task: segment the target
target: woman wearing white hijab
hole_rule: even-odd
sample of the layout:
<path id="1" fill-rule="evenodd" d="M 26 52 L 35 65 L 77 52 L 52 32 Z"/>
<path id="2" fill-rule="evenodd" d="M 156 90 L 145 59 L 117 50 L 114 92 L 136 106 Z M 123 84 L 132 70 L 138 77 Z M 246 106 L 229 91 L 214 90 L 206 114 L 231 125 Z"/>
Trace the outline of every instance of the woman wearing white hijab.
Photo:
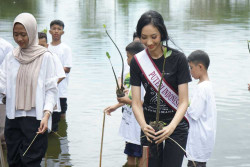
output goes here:
<path id="1" fill-rule="evenodd" d="M 48 120 L 56 103 L 57 87 L 57 81 L 52 54 L 45 48 L 39 45 L 38 44 L 37 25 L 35 17 L 28 13 L 20 13 L 15 19 L 13 25 L 13 37 L 15 41 L 19 46 L 6 56 L 6 57 L 0 68 L 0 93 L 5 94 L 6 96 L 6 118 L 5 135 L 7 147 L 7 156 L 9 167 L 35 167 L 40 166 L 41 161 L 46 151 L 48 142 L 47 137 Z M 39 134 L 25 156 L 22 156 L 38 132 Z"/>

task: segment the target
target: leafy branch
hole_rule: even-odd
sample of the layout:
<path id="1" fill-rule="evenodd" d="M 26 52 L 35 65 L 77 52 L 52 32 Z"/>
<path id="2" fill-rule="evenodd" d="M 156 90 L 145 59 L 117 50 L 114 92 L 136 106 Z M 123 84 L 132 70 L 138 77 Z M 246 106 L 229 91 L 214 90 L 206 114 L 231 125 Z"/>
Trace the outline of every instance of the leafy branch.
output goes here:
<path id="1" fill-rule="evenodd" d="M 124 62 L 123 57 L 119 49 L 116 44 L 111 37 L 108 32 L 106 28 L 106 26 L 104 23 L 103 26 L 105 29 L 105 31 L 108 36 L 117 49 L 120 55 L 122 62 L 122 66 L 121 81 L 121 90 L 123 91 L 124 90 L 123 81 L 124 66 Z M 118 88 L 119 90 L 119 85 Z"/>

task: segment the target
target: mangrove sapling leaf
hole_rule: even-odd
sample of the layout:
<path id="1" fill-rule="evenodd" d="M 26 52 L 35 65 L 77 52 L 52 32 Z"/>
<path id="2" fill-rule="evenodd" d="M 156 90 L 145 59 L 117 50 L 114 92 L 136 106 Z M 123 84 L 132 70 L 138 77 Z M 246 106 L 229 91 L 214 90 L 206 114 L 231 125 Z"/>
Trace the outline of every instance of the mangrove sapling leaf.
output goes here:
<path id="1" fill-rule="evenodd" d="M 153 127 L 156 132 L 163 129 L 163 127 L 167 125 L 165 122 L 161 121 L 159 121 L 160 107 L 160 89 L 162 84 L 163 78 L 165 74 L 165 66 L 167 57 L 171 56 L 172 52 L 171 50 L 169 51 L 168 52 L 166 47 L 164 50 L 164 58 L 163 69 L 161 78 L 160 83 L 158 88 L 157 97 L 157 106 L 156 117 L 156 121 L 150 122 L 150 126 Z M 189 155 L 185 150 L 180 144 L 170 137 L 167 137 L 171 140 L 181 148 L 185 153 Z M 192 161 L 194 165 L 194 167 L 196 167 L 196 165 L 194 161 Z M 154 144 L 153 142 L 152 144 Z"/>
<path id="2" fill-rule="evenodd" d="M 111 65 L 112 69 L 115 79 L 117 87 L 117 89 L 116 93 L 118 97 L 122 97 L 125 96 L 123 92 L 124 91 L 120 89 L 119 86 L 117 78 L 113 67 L 112 63 L 110 59 L 111 57 L 109 53 L 107 52 L 106 51 L 106 55 L 109 60 L 109 61 Z"/>
<path id="3" fill-rule="evenodd" d="M 115 46 L 119 53 L 122 61 L 122 66 L 121 81 L 121 91 L 123 91 L 124 90 L 123 81 L 124 65 L 124 62 L 123 57 L 119 49 L 116 44 L 111 37 L 108 32 L 106 28 L 106 26 L 104 23 L 103 26 L 105 30 L 106 33 L 112 42 Z"/>

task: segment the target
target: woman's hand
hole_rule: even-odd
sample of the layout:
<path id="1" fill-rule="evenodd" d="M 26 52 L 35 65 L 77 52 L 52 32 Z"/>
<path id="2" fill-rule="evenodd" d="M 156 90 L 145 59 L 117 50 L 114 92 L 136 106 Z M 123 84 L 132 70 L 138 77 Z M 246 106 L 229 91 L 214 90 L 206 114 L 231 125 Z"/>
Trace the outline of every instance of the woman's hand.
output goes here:
<path id="1" fill-rule="evenodd" d="M 46 131 L 48 128 L 48 120 L 50 116 L 50 113 L 46 112 L 43 118 L 40 123 L 40 127 L 38 128 L 38 132 L 36 133 L 41 134 L 43 134 L 45 131 L 46 133 Z"/>
<path id="2" fill-rule="evenodd" d="M 165 140 L 174 132 L 175 128 L 175 127 L 170 124 L 169 125 L 165 127 L 161 130 L 159 131 L 154 135 L 158 136 L 154 138 L 154 140 L 156 144 L 160 144 L 161 143 Z"/>
<path id="3" fill-rule="evenodd" d="M 152 140 L 151 142 L 150 138 L 153 139 L 155 138 L 155 130 L 149 125 L 147 124 L 141 128 L 145 135 L 148 141 L 152 143 Z"/>

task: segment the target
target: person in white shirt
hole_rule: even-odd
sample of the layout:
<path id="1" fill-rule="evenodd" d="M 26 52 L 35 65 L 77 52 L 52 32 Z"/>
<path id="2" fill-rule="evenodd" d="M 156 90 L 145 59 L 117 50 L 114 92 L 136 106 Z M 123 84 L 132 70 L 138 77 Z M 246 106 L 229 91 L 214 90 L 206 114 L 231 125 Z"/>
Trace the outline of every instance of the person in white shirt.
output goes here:
<path id="1" fill-rule="evenodd" d="M 50 131 L 57 132 L 58 130 L 58 124 L 60 120 L 61 109 L 60 105 L 60 101 L 59 94 L 57 96 L 57 103 L 55 107 L 54 108 L 52 116 L 52 127 L 49 127 L 49 133 Z M 58 79 L 57 83 L 59 84 L 66 76 L 64 70 L 64 69 L 57 55 L 53 54 L 53 57 L 56 69 L 56 74 L 58 78 Z M 45 47 L 48 48 L 47 39 L 47 34 L 42 32 L 38 32 L 39 44 L 40 45 Z"/>
<path id="2" fill-rule="evenodd" d="M 9 52 L 13 50 L 13 46 L 8 42 L 2 38 L 0 38 L 0 65 L 1 65 L 5 57 Z M 5 143 L 4 139 L 4 135 L 5 119 L 6 115 L 5 106 L 4 104 L 0 104 L 0 140 L 2 140 L 2 143 Z"/>
<path id="3" fill-rule="evenodd" d="M 127 89 L 124 97 L 118 97 L 117 99 L 119 103 L 116 104 L 108 107 L 103 110 L 109 115 L 118 108 L 122 106 L 123 108 L 123 114 L 120 126 L 119 133 L 123 138 L 126 143 L 124 153 L 127 154 L 127 166 L 136 166 L 137 162 L 137 158 L 139 166 L 143 165 L 141 160 L 142 154 L 142 148 L 140 140 L 141 130 L 139 125 L 133 113 L 132 108 L 132 97 L 130 83 L 130 77 L 129 66 L 131 61 L 135 54 L 139 53 L 140 52 L 145 49 L 145 47 L 141 42 L 135 41 L 126 46 L 128 70 L 125 70 L 124 81 L 123 81 L 126 88 Z M 141 87 L 141 100 L 143 104 L 144 91 L 144 87 Z"/>
<path id="4" fill-rule="evenodd" d="M 60 103 L 61 107 L 61 118 L 64 118 L 67 110 L 67 95 L 68 91 L 69 75 L 70 72 L 72 67 L 72 55 L 70 47 L 69 47 L 64 43 L 62 43 L 61 38 L 61 37 L 64 33 L 64 23 L 60 20 L 55 20 L 50 23 L 50 29 L 49 31 L 52 36 L 52 41 L 49 46 L 48 48 L 51 52 L 56 54 L 59 58 L 64 68 L 65 74 L 66 72 L 66 78 L 62 80 L 58 86 L 59 90 Z"/>
<path id="5" fill-rule="evenodd" d="M 2 38 L 0 38 L 0 63 L 1 65 L 5 57 L 9 52 L 13 50 L 13 48 L 12 44 L 11 44 Z"/>
<path id="6" fill-rule="evenodd" d="M 56 103 L 57 87 L 57 79 L 55 71 L 55 66 L 53 60 L 53 55 L 45 48 L 39 45 L 38 44 L 37 22 L 33 15 L 29 13 L 20 13 L 15 19 L 13 23 L 13 37 L 15 41 L 19 46 L 7 55 L 0 68 L 0 90 L 1 96 L 6 95 L 6 113 L 5 136 L 7 147 L 7 158 L 9 167 L 25 166 L 26 167 L 40 167 L 41 160 L 44 156 L 47 149 L 48 140 L 47 135 L 48 122 L 51 114 Z M 24 156 L 24 154 L 27 149 L 28 150 Z M 32 143 L 31 147 L 28 146 Z M 31 142 L 35 139 L 33 143 Z"/>
<path id="7" fill-rule="evenodd" d="M 196 165 L 196 167 L 206 167 L 206 164 L 210 157 L 215 143 L 216 129 L 216 118 L 217 120 L 216 105 L 212 85 L 207 72 L 210 62 L 208 54 L 201 50 L 197 50 L 188 55 L 188 60 L 191 72 L 192 77 L 199 80 L 197 87 L 193 96 L 189 107 L 187 111 L 187 115 L 190 125 L 187 144 L 188 162 L 188 167 L 194 167 L 194 162 Z"/>

